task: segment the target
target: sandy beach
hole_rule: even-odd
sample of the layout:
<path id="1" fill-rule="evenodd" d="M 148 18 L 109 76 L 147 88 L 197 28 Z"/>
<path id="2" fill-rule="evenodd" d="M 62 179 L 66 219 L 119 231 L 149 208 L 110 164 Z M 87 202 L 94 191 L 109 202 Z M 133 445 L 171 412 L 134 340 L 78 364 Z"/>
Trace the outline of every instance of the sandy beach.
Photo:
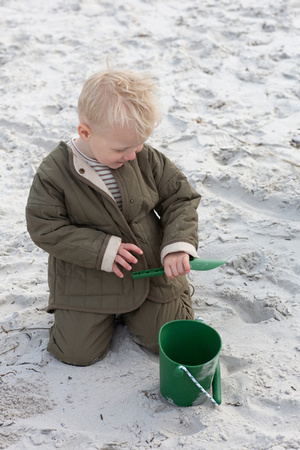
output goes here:
<path id="1" fill-rule="evenodd" d="M 30 449 L 97 450 L 120 449 L 185 449 L 189 450 L 242 449 L 300 449 L 300 258 L 300 3 L 295 0 L 249 0 L 157 1 L 53 0 L 46 2 L 35 0 L 2 0 L 0 4 L 0 196 L 0 449 L 19 450 Z M 195 312 L 220 333 L 223 345 L 220 357 L 223 402 L 218 408 L 208 400 L 202 405 L 184 408 L 169 404 L 159 393 L 159 357 L 138 347 L 123 324 L 117 326 L 110 351 L 104 360 L 89 367 L 68 366 L 54 359 L 47 351 L 48 333 L 54 318 L 45 312 L 48 300 L 47 254 L 35 246 L 27 233 L 24 212 L 33 176 L 41 161 L 59 142 L 77 136 L 77 99 L 84 81 L 89 75 L 104 68 L 107 56 L 112 66 L 150 72 L 159 84 L 164 119 L 149 140 L 150 144 L 167 155 L 187 176 L 191 184 L 203 196 L 199 208 L 199 258 L 225 259 L 228 264 L 207 272 L 192 271 L 189 278 L 195 289 L 193 300 Z"/>

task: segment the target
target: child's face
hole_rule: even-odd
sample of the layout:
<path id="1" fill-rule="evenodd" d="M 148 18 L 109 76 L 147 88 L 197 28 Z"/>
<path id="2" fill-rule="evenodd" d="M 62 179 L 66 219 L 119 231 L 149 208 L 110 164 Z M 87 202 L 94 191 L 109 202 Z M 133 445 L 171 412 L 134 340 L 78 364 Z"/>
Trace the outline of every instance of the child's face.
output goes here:
<path id="1" fill-rule="evenodd" d="M 134 160 L 136 156 L 142 149 L 144 141 L 138 138 L 134 130 L 127 127 L 116 126 L 116 127 L 105 132 L 91 131 L 88 139 L 90 154 L 90 156 L 99 162 L 113 169 L 118 169 L 127 161 Z"/>

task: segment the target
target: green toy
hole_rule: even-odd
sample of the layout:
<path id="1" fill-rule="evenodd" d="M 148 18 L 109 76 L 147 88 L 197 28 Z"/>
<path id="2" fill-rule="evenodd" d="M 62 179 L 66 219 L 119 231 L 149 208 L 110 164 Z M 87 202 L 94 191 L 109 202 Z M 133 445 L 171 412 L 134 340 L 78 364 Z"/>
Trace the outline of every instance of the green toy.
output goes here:
<path id="1" fill-rule="evenodd" d="M 192 270 L 196 270 L 201 271 L 211 270 L 220 266 L 227 263 L 225 262 L 227 261 L 208 260 L 190 257 L 190 266 Z M 137 279 L 157 276 L 166 274 L 165 273 L 163 267 L 159 267 L 161 268 L 158 268 L 134 272 L 131 275 L 133 279 Z"/>

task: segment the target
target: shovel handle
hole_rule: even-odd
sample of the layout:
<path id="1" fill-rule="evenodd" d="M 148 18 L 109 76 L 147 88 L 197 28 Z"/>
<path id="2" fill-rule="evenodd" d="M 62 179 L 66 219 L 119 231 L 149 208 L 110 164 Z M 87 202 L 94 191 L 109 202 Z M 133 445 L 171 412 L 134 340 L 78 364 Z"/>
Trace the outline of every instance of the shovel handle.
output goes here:
<path id="1" fill-rule="evenodd" d="M 138 279 L 163 275 L 165 274 L 163 266 L 159 268 L 146 270 L 143 271 L 133 272 L 131 275 L 133 279 Z"/>

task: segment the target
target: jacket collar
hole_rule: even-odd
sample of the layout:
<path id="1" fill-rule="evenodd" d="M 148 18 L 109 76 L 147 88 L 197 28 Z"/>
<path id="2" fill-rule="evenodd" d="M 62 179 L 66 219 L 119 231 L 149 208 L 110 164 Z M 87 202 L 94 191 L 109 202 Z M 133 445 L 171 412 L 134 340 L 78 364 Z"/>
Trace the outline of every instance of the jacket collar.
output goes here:
<path id="1" fill-rule="evenodd" d="M 83 160 L 79 153 L 76 150 L 76 149 L 69 146 L 72 152 L 72 159 L 75 171 L 82 178 L 92 183 L 97 187 L 106 193 L 114 200 L 114 198 L 112 194 L 100 176 L 96 172 L 87 162 Z"/>

